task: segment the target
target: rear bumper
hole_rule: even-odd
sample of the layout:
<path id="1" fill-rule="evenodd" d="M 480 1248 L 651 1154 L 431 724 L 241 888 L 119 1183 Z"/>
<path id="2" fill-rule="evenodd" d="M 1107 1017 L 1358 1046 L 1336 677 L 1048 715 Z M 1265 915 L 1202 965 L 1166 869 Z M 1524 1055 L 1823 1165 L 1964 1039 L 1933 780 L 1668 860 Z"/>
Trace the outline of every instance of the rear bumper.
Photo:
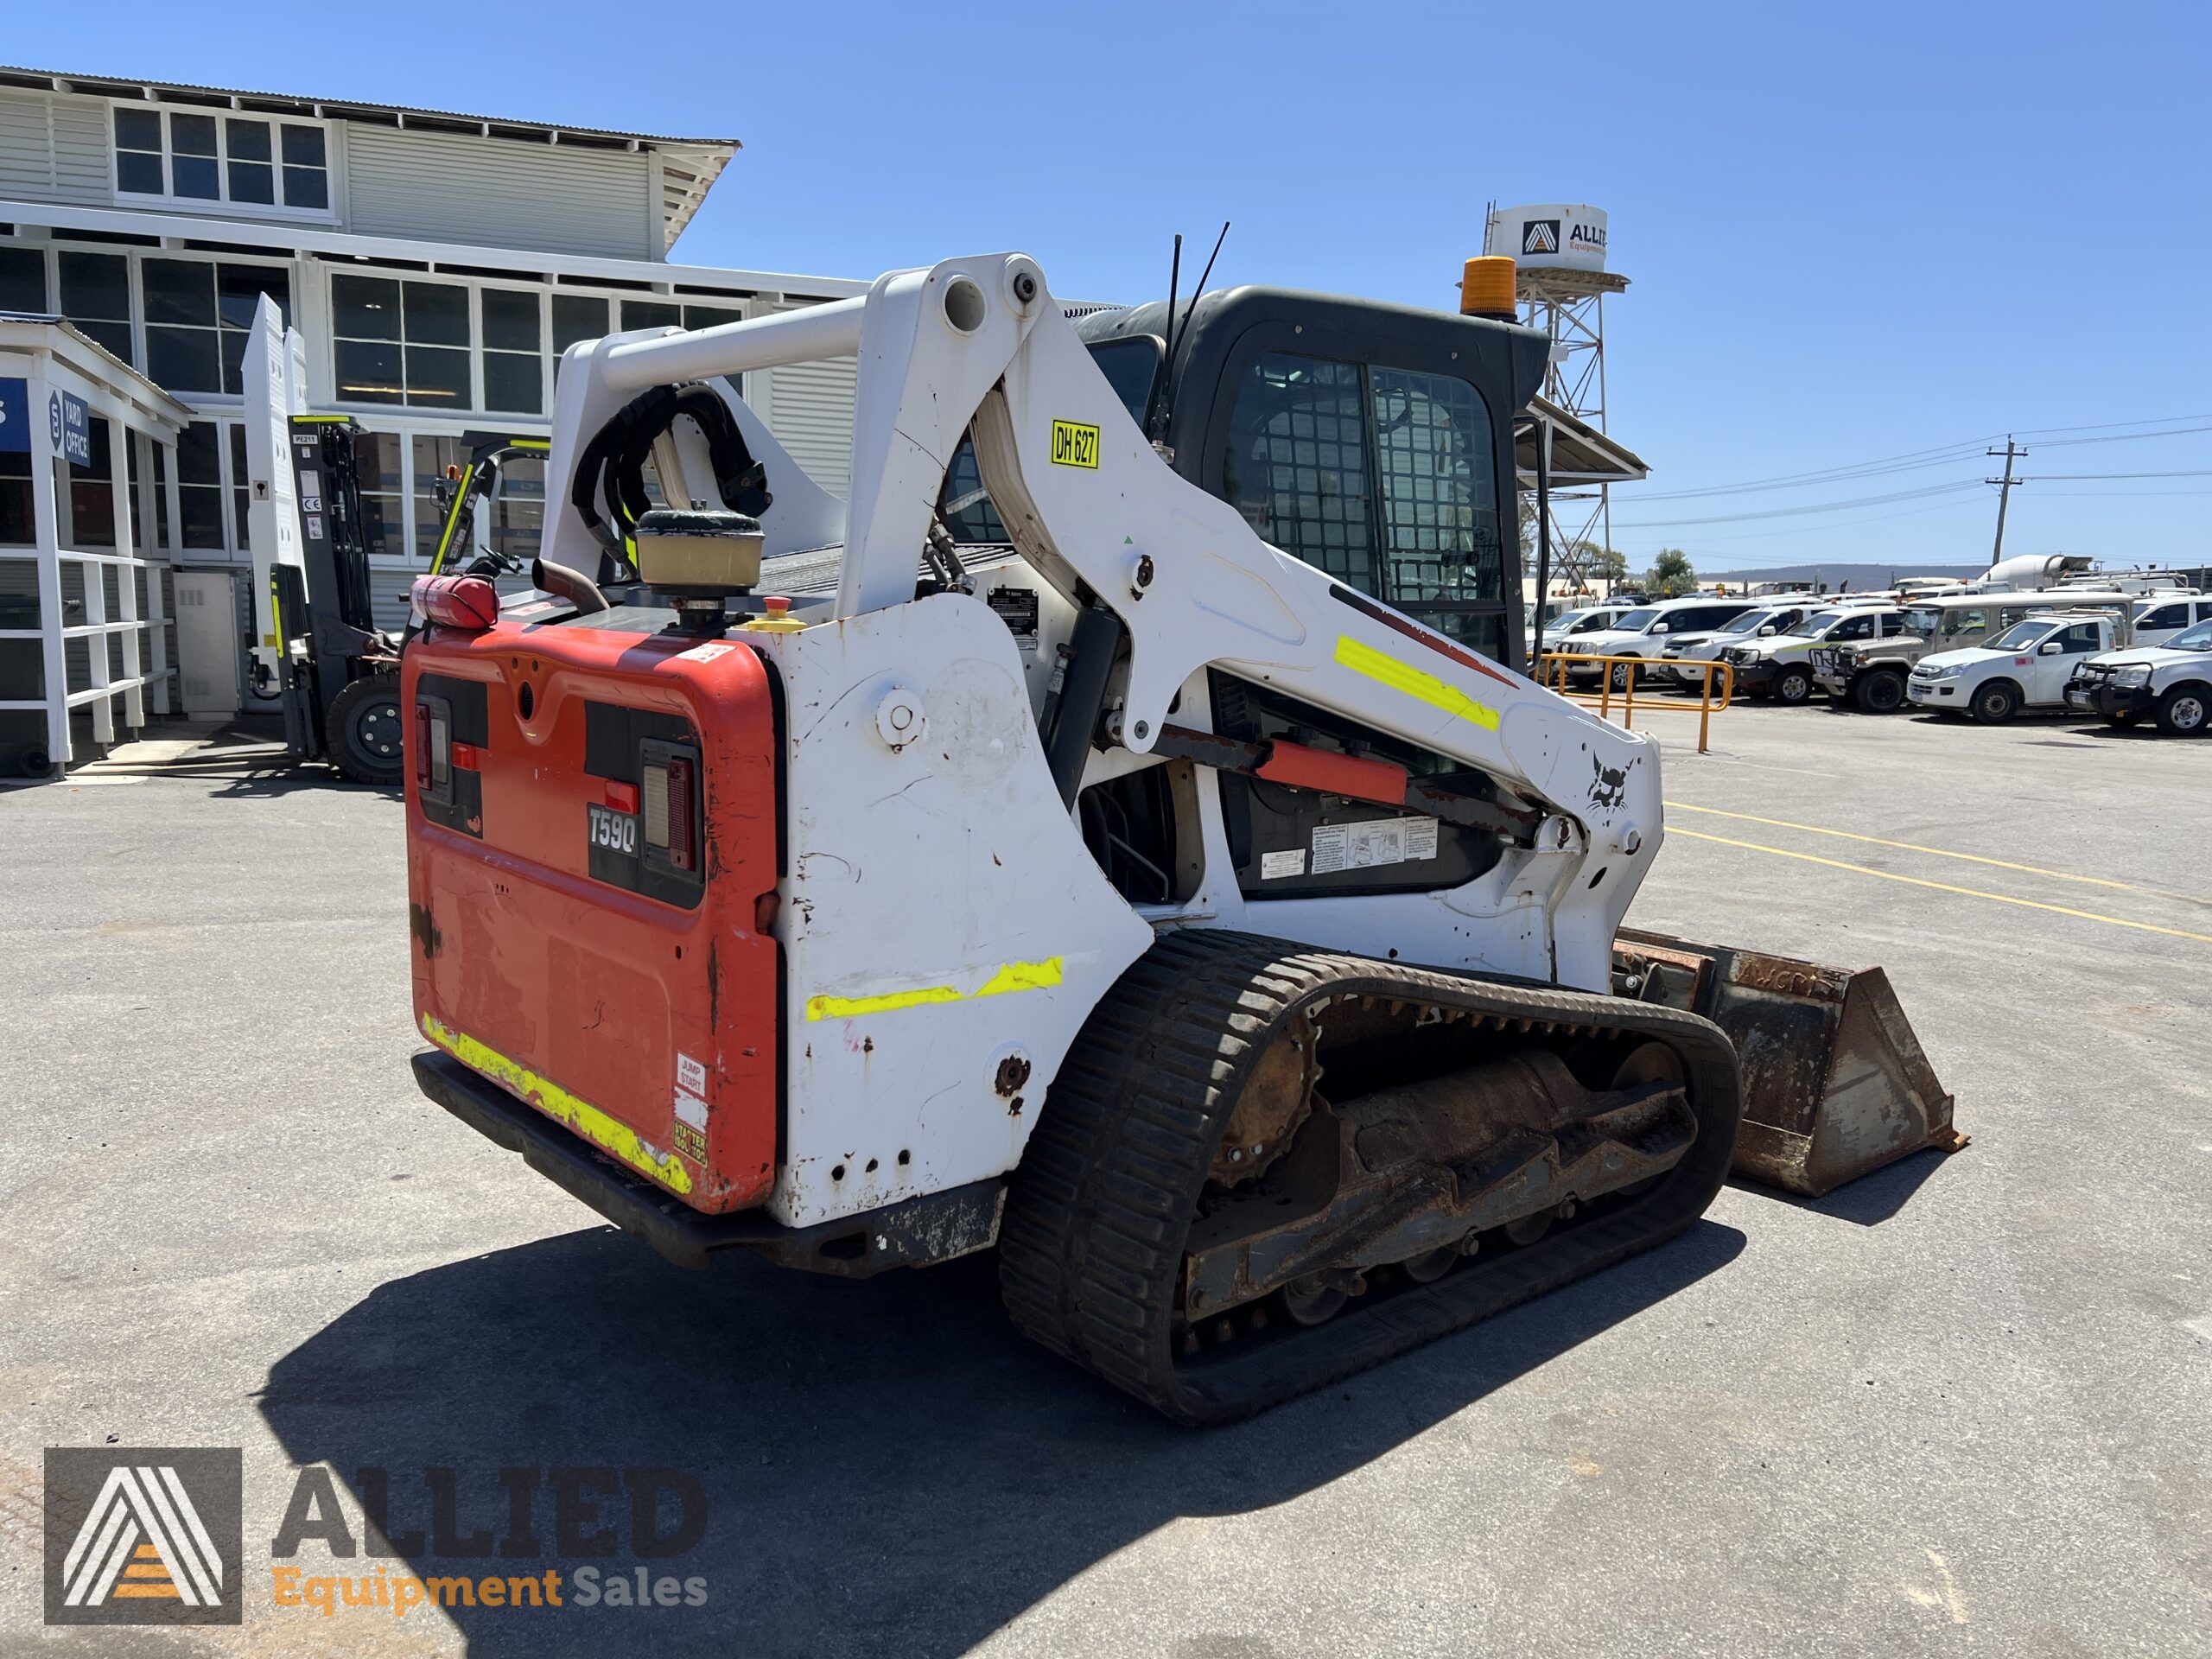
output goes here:
<path id="1" fill-rule="evenodd" d="M 424 1095 L 496 1144 L 521 1154 L 524 1163 L 678 1266 L 702 1268 L 713 1251 L 743 1248 L 767 1255 L 781 1265 L 849 1277 L 866 1277 L 894 1267 L 929 1265 L 984 1249 L 995 1243 L 1004 1197 L 1003 1183 L 993 1179 L 807 1228 L 788 1229 L 758 1210 L 710 1216 L 694 1210 L 601 1155 L 566 1128 L 529 1107 L 446 1053 L 423 1052 L 412 1060 L 416 1080 Z"/>
<path id="2" fill-rule="evenodd" d="M 2156 708 L 2156 696 L 2148 686 L 2116 687 L 2107 683 L 2084 687 L 2069 684 L 2065 692 L 2066 703 L 2072 708 L 2093 711 L 2107 718 L 2121 714 L 2145 715 Z"/>

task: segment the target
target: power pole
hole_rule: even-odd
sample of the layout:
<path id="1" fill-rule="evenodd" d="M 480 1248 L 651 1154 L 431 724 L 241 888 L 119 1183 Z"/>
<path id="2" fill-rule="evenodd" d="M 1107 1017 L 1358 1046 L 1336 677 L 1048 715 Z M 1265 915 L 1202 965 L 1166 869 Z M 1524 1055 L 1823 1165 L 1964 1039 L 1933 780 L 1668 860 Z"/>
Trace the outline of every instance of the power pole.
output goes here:
<path id="1" fill-rule="evenodd" d="M 2002 451 L 1989 449 L 1985 453 L 1993 458 L 2001 454 L 2005 461 L 2004 477 L 1986 479 L 1985 483 L 2000 486 L 2000 498 L 1991 565 L 1993 569 L 2001 559 L 2001 551 L 2010 489 L 2014 486 L 2013 465 L 2015 460 L 2025 457 L 2029 452 L 2024 447 L 2015 446 L 2012 435 L 2008 435 L 2005 448 Z"/>

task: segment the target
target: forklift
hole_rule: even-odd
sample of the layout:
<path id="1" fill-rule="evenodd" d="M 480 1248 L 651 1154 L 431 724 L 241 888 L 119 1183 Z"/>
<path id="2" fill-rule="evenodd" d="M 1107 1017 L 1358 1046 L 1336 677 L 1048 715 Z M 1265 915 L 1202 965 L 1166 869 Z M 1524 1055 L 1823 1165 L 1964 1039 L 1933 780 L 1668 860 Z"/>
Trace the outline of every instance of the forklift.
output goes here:
<path id="1" fill-rule="evenodd" d="M 270 569 L 270 597 L 279 662 L 277 687 L 289 749 L 300 758 L 327 760 L 354 781 L 386 788 L 400 783 L 404 759 L 398 668 L 404 637 L 374 626 L 369 575 L 367 533 L 355 459 L 362 429 L 349 416 L 295 415 L 288 420 L 303 563 L 276 563 Z M 474 508 L 499 499 L 503 465 L 515 457 L 543 458 L 546 439 L 472 431 L 462 437 L 471 454 L 466 466 L 451 465 L 435 487 L 442 528 L 430 573 L 454 571 L 494 578 L 520 570 L 521 560 L 476 542 Z M 257 664 L 257 690 L 267 694 L 270 671 Z"/>

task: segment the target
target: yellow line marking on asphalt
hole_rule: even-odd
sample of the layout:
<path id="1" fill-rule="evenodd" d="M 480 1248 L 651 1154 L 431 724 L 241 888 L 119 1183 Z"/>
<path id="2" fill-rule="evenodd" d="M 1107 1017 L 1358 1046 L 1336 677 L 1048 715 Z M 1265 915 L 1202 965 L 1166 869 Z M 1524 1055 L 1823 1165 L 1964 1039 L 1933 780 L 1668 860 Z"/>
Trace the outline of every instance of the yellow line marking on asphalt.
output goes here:
<path id="1" fill-rule="evenodd" d="M 2212 944 L 2212 936 L 2134 921 L 2089 912 L 1917 878 L 1813 855 L 1675 828 L 1668 833 L 1744 849 L 1753 850 L 1943 892 L 2055 913 L 2121 927 Z"/>
<path id="2" fill-rule="evenodd" d="M 1674 801 L 1664 802 L 1666 810 L 1696 812 L 1786 829 L 1986 865 L 2060 880 L 2128 891 L 2142 891 L 2126 882 L 2066 873 L 1979 855 L 1966 854 L 1860 834 Z"/>

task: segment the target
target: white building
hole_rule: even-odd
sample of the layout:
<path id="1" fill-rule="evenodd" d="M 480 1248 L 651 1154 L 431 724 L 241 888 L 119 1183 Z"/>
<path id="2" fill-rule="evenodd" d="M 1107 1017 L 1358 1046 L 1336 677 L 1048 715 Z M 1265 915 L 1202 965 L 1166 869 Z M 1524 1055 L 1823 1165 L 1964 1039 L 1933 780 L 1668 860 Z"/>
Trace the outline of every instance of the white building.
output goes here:
<path id="1" fill-rule="evenodd" d="M 734 140 L 666 137 L 254 92 L 0 67 L 0 313 L 59 316 L 186 406 L 193 417 L 174 444 L 148 450 L 162 521 L 138 552 L 194 576 L 188 588 L 236 614 L 234 662 L 226 673 L 193 661 L 192 639 L 181 642 L 197 709 L 219 713 L 242 702 L 249 490 L 238 378 L 246 332 L 259 295 L 273 295 L 307 340 L 309 405 L 317 412 L 350 414 L 378 438 L 365 446 L 364 492 L 380 542 L 372 559 L 380 615 L 397 622 L 411 575 L 426 566 L 436 532 L 433 484 L 472 430 L 546 434 L 558 355 L 569 342 L 627 327 L 706 325 L 863 292 L 864 283 L 673 264 L 669 252 L 738 146 Z M 854 367 L 850 359 L 751 376 L 741 391 L 812 477 L 840 491 L 848 468 Z M 535 542 L 540 509 L 512 467 L 494 538 L 524 553 Z M 7 591 L 9 545 L 0 545 L 0 592 Z"/>

